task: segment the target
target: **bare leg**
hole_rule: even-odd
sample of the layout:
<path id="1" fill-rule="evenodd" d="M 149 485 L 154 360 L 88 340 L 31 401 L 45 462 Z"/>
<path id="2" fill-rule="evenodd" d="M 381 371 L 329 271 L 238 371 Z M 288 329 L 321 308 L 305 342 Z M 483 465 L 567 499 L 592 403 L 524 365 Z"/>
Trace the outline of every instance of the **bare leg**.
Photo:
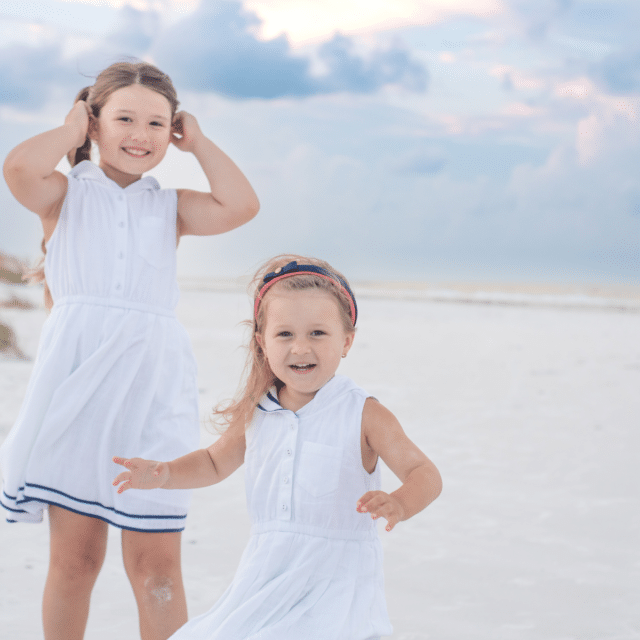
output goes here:
<path id="1" fill-rule="evenodd" d="M 46 640 L 82 640 L 88 617 L 91 592 L 105 557 L 107 540 L 107 523 L 98 519 L 78 514 L 56 506 L 50 505 L 49 510 L 50 536 L 50 549 L 49 570 L 45 586 L 43 601 L 43 618 L 44 636 Z"/>
<path id="2" fill-rule="evenodd" d="M 162 533 L 148 532 L 138 532 L 123 530 L 122 535 L 123 558 L 126 570 L 136 598 L 139 612 L 141 640 L 165 640 L 187 621 L 187 611 L 185 594 L 182 581 L 180 551 L 181 536 L 179 532 Z"/>

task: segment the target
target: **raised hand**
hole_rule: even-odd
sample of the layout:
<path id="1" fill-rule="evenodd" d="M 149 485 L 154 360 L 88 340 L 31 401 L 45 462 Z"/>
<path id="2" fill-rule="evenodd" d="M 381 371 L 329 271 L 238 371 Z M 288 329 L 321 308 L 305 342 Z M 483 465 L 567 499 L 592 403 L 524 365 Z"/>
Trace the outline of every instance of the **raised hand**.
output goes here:
<path id="1" fill-rule="evenodd" d="M 85 142 L 88 132 L 91 114 L 90 106 L 84 100 L 78 100 L 74 105 L 65 118 L 65 125 L 69 125 L 74 132 L 75 138 L 74 148 L 81 147 Z"/>
<path id="2" fill-rule="evenodd" d="M 180 111 L 175 114 L 172 126 L 171 142 L 179 149 L 186 152 L 194 152 L 196 140 L 203 135 L 196 118 L 192 115 L 184 111 Z"/>
<path id="3" fill-rule="evenodd" d="M 128 470 L 119 474 L 113 481 L 113 485 L 117 486 L 122 483 L 118 489 L 117 493 L 121 494 L 128 489 L 150 489 L 159 488 L 165 485 L 169 478 L 169 468 L 168 463 L 147 460 L 139 458 L 126 459 L 119 457 L 114 457 L 112 461 L 123 466 Z"/>
<path id="4" fill-rule="evenodd" d="M 391 531 L 397 523 L 403 519 L 404 515 L 404 508 L 399 500 L 391 495 L 381 491 L 371 491 L 364 494 L 357 502 L 356 510 L 361 513 L 370 513 L 373 520 L 383 516 L 387 520 L 386 531 Z"/>

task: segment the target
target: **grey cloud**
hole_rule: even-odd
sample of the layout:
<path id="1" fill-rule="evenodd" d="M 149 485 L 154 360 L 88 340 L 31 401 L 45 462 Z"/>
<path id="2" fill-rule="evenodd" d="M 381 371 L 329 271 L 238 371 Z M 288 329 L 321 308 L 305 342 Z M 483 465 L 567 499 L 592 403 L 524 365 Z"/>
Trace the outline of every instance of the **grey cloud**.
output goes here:
<path id="1" fill-rule="evenodd" d="M 285 35 L 264 41 L 254 35 L 261 22 L 254 14 L 244 11 L 240 2 L 204 0 L 195 12 L 169 28 L 162 30 L 159 13 L 152 11 L 139 11 L 127 5 L 120 10 L 113 30 L 75 60 L 62 59 L 60 46 L 37 46 L 11 45 L 0 49 L 0 102 L 35 108 L 45 103 L 52 87 L 66 84 L 79 89 L 78 74 L 92 76 L 116 60 L 151 54 L 162 69 L 169 74 L 177 85 L 198 92 L 210 92 L 238 99 L 261 98 L 300 97 L 339 92 L 371 93 L 388 84 L 396 84 L 413 91 L 422 91 L 427 87 L 428 73 L 421 63 L 413 59 L 407 51 L 397 44 L 385 49 L 376 49 L 365 56 L 355 52 L 353 40 L 338 34 L 317 48 L 317 60 L 324 66 L 324 74 L 313 74 L 311 57 L 294 54 Z"/>
<path id="2" fill-rule="evenodd" d="M 548 31 L 552 24 L 556 21 L 564 14 L 571 9 L 574 4 L 574 0 L 510 0 L 509 5 L 511 15 L 515 16 L 527 35 L 534 40 L 544 39 L 547 35 Z"/>
<path id="3" fill-rule="evenodd" d="M 369 94 L 385 84 L 397 84 L 416 91 L 422 91 L 426 89 L 428 76 L 425 68 L 419 63 L 412 60 L 406 51 L 398 47 L 387 50 L 375 50 L 368 60 L 353 54 L 353 40 L 337 33 L 332 40 L 323 44 L 319 50 L 319 56 L 329 69 L 327 75 L 317 80 L 317 92 L 330 92 L 344 90 Z"/>
<path id="4" fill-rule="evenodd" d="M 115 27 L 106 39 L 108 47 L 122 51 L 129 55 L 142 55 L 148 51 L 160 29 L 160 15 L 153 11 L 139 11 L 126 4 L 120 11 L 118 20 Z"/>
<path id="5" fill-rule="evenodd" d="M 637 94 L 640 90 L 640 49 L 624 51 L 609 55 L 603 59 L 601 63 L 592 67 L 592 73 L 596 80 L 606 89 L 614 93 L 627 94 Z"/>
<path id="6" fill-rule="evenodd" d="M 366 57 L 354 53 L 352 40 L 338 34 L 318 48 L 318 57 L 327 71 L 321 75 L 314 75 L 311 70 L 311 59 L 294 54 L 285 35 L 266 41 L 259 40 L 253 33 L 260 23 L 256 16 L 243 10 L 239 2 L 203 2 L 199 9 L 185 20 L 165 32 L 154 48 L 154 54 L 160 65 L 180 84 L 196 91 L 209 91 L 236 98 L 275 98 L 289 96 L 298 97 L 338 92 L 370 93 L 387 84 L 397 84 L 414 91 L 422 91 L 427 87 L 427 70 L 398 45 L 385 50 L 376 50 Z"/>
<path id="7" fill-rule="evenodd" d="M 64 66 L 61 61 L 61 52 L 58 46 L 34 47 L 14 44 L 0 50 L 0 104 L 7 104 L 29 108 L 38 108 L 46 102 L 53 87 L 69 81 L 69 74 L 65 73 Z"/>
<path id="8" fill-rule="evenodd" d="M 448 160 L 441 151 L 426 151 L 411 155 L 402 159 L 397 163 L 396 170 L 399 174 L 418 175 L 433 175 L 442 171 L 448 163 Z"/>
<path id="9" fill-rule="evenodd" d="M 213 92 L 237 98 L 293 96 L 308 95 L 312 90 L 309 74 L 309 60 L 292 56 L 288 42 L 284 36 L 264 42 L 258 40 L 251 31 L 259 25 L 258 19 L 252 14 L 244 12 L 240 4 L 233 2 L 204 2 L 196 12 L 164 33 L 154 49 L 154 55 L 161 67 L 173 78 L 176 83 L 198 92 Z"/>

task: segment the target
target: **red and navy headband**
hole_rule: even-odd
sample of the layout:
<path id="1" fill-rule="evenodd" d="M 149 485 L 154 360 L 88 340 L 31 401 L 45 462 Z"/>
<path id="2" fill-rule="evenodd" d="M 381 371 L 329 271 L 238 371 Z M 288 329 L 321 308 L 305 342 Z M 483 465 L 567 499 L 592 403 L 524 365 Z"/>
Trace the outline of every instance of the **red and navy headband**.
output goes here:
<path id="1" fill-rule="evenodd" d="M 257 317 L 259 305 L 267 290 L 276 282 L 282 279 L 300 274 L 309 273 L 333 282 L 344 292 L 349 300 L 350 308 L 350 316 L 354 327 L 357 320 L 357 307 L 354 295 L 346 281 L 336 274 L 322 267 L 315 265 L 299 265 L 295 260 L 282 267 L 278 267 L 275 271 L 268 273 L 264 277 L 254 304 L 254 317 Z"/>

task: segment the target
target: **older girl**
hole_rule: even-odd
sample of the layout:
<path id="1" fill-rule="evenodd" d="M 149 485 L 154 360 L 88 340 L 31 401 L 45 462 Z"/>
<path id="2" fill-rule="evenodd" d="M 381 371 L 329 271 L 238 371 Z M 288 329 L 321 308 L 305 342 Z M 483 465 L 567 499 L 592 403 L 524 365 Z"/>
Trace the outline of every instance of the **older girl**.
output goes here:
<path id="1" fill-rule="evenodd" d="M 108 523 L 121 528 L 124 563 L 138 604 L 142 640 L 164 640 L 187 620 L 180 565 L 180 536 L 187 512 L 189 492 L 131 494 L 123 500 L 114 500 L 113 492 L 103 490 L 114 473 L 109 458 L 116 452 L 142 452 L 151 457 L 172 457 L 191 451 L 198 441 L 198 412 L 195 362 L 187 335 L 173 313 L 179 296 L 176 281 L 176 246 L 180 236 L 221 234 L 249 221 L 260 207 L 249 182 L 232 161 L 202 133 L 194 116 L 177 110 L 178 102 L 171 80 L 153 65 L 141 63 L 116 63 L 99 74 L 94 85 L 81 91 L 63 125 L 27 140 L 11 151 L 4 164 L 4 177 L 17 200 L 40 217 L 44 231 L 46 296 L 51 312 L 44 326 L 34 368 L 20 416 L 0 451 L 4 489 L 1 500 L 10 521 L 39 522 L 48 508 L 50 531 L 50 565 L 44 593 L 43 618 L 45 640 L 80 640 L 84 635 L 91 592 L 105 555 Z M 210 185 L 210 192 L 161 189 L 154 178 L 141 176 L 161 162 L 170 144 L 195 155 Z M 73 168 L 67 177 L 54 169 L 66 154 Z M 89 161 L 92 142 L 99 150 L 99 165 Z"/>

